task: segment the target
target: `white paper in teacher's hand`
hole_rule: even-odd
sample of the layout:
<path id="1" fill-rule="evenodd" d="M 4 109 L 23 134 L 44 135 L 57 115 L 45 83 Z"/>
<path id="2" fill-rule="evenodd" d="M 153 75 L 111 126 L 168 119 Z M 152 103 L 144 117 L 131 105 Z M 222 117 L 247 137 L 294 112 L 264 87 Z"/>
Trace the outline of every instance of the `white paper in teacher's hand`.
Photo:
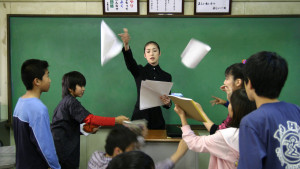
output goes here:
<path id="1" fill-rule="evenodd" d="M 150 80 L 146 80 L 141 82 L 140 97 L 140 110 L 144 110 L 145 109 L 160 106 L 164 105 L 159 96 L 166 95 L 168 96 L 171 90 L 173 84 L 172 82 L 154 81 Z"/>
<path id="2" fill-rule="evenodd" d="M 122 42 L 118 39 L 116 35 L 106 23 L 102 20 L 101 25 L 101 64 L 102 66 L 106 63 L 111 59 L 118 55 L 121 51 L 123 46 Z"/>
<path id="3" fill-rule="evenodd" d="M 211 47 L 204 43 L 192 38 L 189 42 L 188 44 L 181 55 L 182 62 L 186 67 L 191 68 L 195 68 L 209 51 L 211 50 Z"/>

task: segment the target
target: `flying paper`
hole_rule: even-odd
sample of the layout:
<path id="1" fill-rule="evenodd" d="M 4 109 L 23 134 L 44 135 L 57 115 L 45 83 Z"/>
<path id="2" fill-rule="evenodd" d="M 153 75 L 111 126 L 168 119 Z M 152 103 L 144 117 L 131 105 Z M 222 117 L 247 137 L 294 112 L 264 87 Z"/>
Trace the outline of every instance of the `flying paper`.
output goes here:
<path id="1" fill-rule="evenodd" d="M 211 47 L 206 44 L 203 43 L 197 40 L 192 38 L 189 42 L 185 49 L 181 55 L 182 60 L 181 60 L 184 65 L 189 68 L 195 68 L 204 57 L 211 49 Z"/>
<path id="2" fill-rule="evenodd" d="M 118 55 L 121 52 L 123 44 L 122 43 L 117 37 L 115 34 L 106 23 L 102 20 L 101 25 L 101 64 L 102 66 L 106 63 L 111 59 Z"/>

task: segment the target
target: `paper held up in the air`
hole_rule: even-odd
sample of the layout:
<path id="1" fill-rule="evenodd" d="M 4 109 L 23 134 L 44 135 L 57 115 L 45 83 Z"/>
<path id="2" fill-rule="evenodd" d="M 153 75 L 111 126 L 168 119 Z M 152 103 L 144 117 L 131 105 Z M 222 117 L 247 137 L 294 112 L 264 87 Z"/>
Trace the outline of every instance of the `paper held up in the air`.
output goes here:
<path id="1" fill-rule="evenodd" d="M 195 68 L 209 51 L 211 50 L 211 47 L 208 45 L 203 43 L 198 40 L 192 38 L 189 42 L 185 49 L 184 50 L 181 55 L 182 62 L 186 67 L 191 68 Z"/>
<path id="2" fill-rule="evenodd" d="M 165 95 L 167 95 L 168 96 L 170 92 L 173 85 L 173 83 L 172 82 L 154 81 L 150 80 L 146 80 L 141 82 L 140 97 L 140 110 L 144 110 L 145 109 L 154 107 L 158 106 L 162 106 L 164 103 L 161 101 L 160 96 Z"/>
<path id="3" fill-rule="evenodd" d="M 116 35 L 106 23 L 102 20 L 101 25 L 101 64 L 102 66 L 106 63 L 111 59 L 118 55 L 121 52 L 123 44 L 122 43 L 117 37 Z"/>

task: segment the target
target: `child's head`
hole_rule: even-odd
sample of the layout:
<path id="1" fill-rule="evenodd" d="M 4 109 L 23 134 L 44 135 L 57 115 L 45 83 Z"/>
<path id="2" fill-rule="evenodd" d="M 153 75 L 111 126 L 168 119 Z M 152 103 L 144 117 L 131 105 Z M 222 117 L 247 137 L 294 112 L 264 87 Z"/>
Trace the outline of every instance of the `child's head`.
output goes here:
<path id="1" fill-rule="evenodd" d="M 256 109 L 256 105 L 255 102 L 249 100 L 246 93 L 245 89 L 240 89 L 233 91 L 233 92 L 230 98 L 230 103 L 228 107 L 229 114 L 231 117 L 232 118 L 229 124 L 230 127 L 234 127 L 239 128 L 240 123 L 243 117 L 250 113 L 251 112 Z"/>
<path id="2" fill-rule="evenodd" d="M 249 81 L 250 81 L 253 88 L 257 96 L 265 97 L 272 99 L 278 98 L 287 78 L 288 72 L 288 66 L 286 60 L 277 54 L 273 52 L 262 51 L 255 54 L 250 57 L 247 61 L 244 67 L 243 71 L 245 79 L 245 86 L 247 86 Z M 251 100 L 254 99 L 248 95 Z"/>
<path id="3" fill-rule="evenodd" d="M 150 156 L 145 153 L 141 151 L 132 151 L 124 153 L 123 153 L 119 155 L 112 159 L 108 165 L 107 169 L 155 169 L 155 165 L 153 160 Z"/>
<path id="4" fill-rule="evenodd" d="M 225 73 L 225 78 L 224 85 L 231 87 L 233 91 L 237 89 L 244 88 L 244 83 L 243 85 L 244 78 L 242 69 L 243 69 L 244 64 L 242 63 L 235 63 L 226 68 Z"/>
<path id="5" fill-rule="evenodd" d="M 84 76 L 79 72 L 75 71 L 73 71 L 68 73 L 67 73 L 63 76 L 62 81 L 62 97 L 64 97 L 70 94 L 71 94 L 75 97 L 81 97 L 83 95 L 85 84 L 86 86 L 86 80 Z M 74 95 L 75 93 L 75 96 Z"/>
<path id="6" fill-rule="evenodd" d="M 126 127 L 122 125 L 116 125 L 110 132 L 107 137 L 106 140 L 105 150 L 108 155 L 113 157 L 124 152 L 126 152 L 131 151 L 135 149 L 137 143 L 138 143 L 137 139 L 137 135 L 131 131 L 131 130 Z"/>
<path id="7" fill-rule="evenodd" d="M 50 86 L 50 83 L 51 81 L 49 77 L 48 66 L 49 66 L 47 61 L 40 60 L 36 59 L 28 59 L 30 60 L 26 60 L 22 65 L 21 70 L 21 76 L 24 86 L 25 84 L 26 90 L 32 90 L 34 85 L 34 80 L 38 80 L 36 79 L 43 81 L 43 78 L 49 78 L 44 80 L 48 80 L 48 88 L 47 86 L 43 86 L 45 87 L 44 91 L 48 91 Z"/>
<path id="8" fill-rule="evenodd" d="M 160 48 L 158 44 L 157 43 L 153 41 L 150 41 L 146 43 L 144 47 L 144 57 L 147 59 L 148 63 L 154 66 L 158 65 L 159 58 L 161 54 L 160 52 Z"/>

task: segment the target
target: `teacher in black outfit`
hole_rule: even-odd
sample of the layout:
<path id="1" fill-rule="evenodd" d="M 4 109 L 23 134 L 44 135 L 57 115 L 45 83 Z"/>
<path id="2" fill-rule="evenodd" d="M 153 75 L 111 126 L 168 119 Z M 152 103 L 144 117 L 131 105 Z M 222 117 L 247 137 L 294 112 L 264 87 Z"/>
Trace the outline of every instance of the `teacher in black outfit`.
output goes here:
<path id="1" fill-rule="evenodd" d="M 144 47 L 144 56 L 148 63 L 144 66 L 137 64 L 134 58 L 131 50 L 129 44 L 130 37 L 126 28 L 124 28 L 124 33 L 119 34 L 123 42 L 124 46 L 123 50 L 122 50 L 127 68 L 131 73 L 134 77 L 137 89 L 137 99 L 131 120 L 144 119 L 148 120 L 148 129 L 165 129 L 165 121 L 163 117 L 160 106 L 142 110 L 141 111 L 139 105 L 141 84 L 142 80 L 150 80 L 170 82 L 173 80 L 170 74 L 162 70 L 159 65 L 159 58 L 161 54 L 159 45 L 153 41 L 147 42 Z M 160 97 L 160 98 L 164 104 L 163 108 L 169 109 L 171 106 L 171 102 L 168 96 L 164 95 Z"/>

